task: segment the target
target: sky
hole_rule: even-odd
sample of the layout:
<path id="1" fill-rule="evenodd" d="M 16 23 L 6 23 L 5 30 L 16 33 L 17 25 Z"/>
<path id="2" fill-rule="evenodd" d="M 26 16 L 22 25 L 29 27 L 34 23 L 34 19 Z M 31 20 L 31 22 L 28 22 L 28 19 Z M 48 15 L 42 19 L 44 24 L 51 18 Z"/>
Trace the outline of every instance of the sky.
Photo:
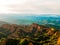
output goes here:
<path id="1" fill-rule="evenodd" d="M 60 0 L 0 0 L 0 14 L 60 14 Z"/>

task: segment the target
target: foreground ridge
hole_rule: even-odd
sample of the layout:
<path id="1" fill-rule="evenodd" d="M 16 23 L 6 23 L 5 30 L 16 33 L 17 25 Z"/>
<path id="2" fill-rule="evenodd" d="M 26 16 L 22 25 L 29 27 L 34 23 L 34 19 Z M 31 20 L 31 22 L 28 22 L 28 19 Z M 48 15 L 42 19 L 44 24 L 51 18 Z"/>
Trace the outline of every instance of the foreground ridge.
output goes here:
<path id="1" fill-rule="evenodd" d="M 4 24 L 1 26 L 0 27 L 0 45 L 13 45 L 11 44 L 15 45 L 54 45 L 58 44 L 56 45 L 60 44 L 60 37 L 59 39 L 60 35 L 60 31 L 59 30 L 54 28 L 53 25 L 51 28 L 49 24 L 49 26 L 45 25 L 41 25 L 34 23 L 30 24 L 32 25 L 23 25 L 9 24 Z M 15 43 L 16 41 L 16 44 Z"/>

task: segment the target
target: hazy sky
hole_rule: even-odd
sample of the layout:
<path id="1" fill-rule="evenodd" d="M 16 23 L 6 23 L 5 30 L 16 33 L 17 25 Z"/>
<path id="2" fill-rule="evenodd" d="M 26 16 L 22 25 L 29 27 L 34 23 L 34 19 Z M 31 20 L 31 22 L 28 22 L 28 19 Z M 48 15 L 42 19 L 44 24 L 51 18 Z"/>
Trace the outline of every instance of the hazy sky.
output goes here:
<path id="1" fill-rule="evenodd" d="M 8 13 L 12 14 L 10 13 L 15 14 L 50 14 L 48 13 L 53 14 L 60 14 L 60 0 L 0 0 L 0 14 L 10 14 Z"/>

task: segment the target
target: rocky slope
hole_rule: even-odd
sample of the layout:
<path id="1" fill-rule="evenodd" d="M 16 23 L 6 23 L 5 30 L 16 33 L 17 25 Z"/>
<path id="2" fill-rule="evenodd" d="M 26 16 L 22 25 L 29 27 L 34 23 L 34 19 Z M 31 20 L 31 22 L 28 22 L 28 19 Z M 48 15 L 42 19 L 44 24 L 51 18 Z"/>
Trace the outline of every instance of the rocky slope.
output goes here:
<path id="1" fill-rule="evenodd" d="M 48 44 L 50 45 L 54 44 L 53 45 L 57 44 L 57 40 L 59 36 L 60 38 L 60 32 L 57 28 L 57 30 L 54 28 L 49 26 L 36 24 L 37 23 L 34 23 L 30 25 L 23 25 L 9 24 L 3 24 L 0 28 L 0 39 L 4 39 L 2 40 L 8 39 L 6 40 L 11 39 L 17 39 L 18 37 L 18 40 L 23 39 L 23 41 L 21 40 L 23 43 L 26 39 L 29 43 L 30 42 L 29 44 L 30 45 L 31 42 L 32 45 L 33 43 L 36 44 L 34 43 L 42 45 L 42 44 L 45 45 L 43 44 L 48 45 Z M 55 41 L 56 42 L 53 42 L 51 41 Z M 24 45 L 26 44 L 24 42 L 24 44 Z M 53 40 L 53 39 L 54 39 L 55 40 Z M 20 42 L 20 44 L 21 44 L 21 43 Z M 23 45 L 23 44 L 22 44 L 22 45 Z"/>

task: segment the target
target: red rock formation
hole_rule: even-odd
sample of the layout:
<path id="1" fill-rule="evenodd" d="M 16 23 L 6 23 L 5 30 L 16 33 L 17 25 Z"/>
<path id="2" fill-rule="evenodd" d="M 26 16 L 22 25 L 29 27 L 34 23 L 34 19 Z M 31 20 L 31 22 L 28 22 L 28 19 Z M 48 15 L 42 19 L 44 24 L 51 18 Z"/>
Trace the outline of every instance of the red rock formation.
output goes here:
<path id="1" fill-rule="evenodd" d="M 37 28 L 38 24 L 34 23 L 30 26 Z"/>
<path id="2" fill-rule="evenodd" d="M 37 31 L 42 31 L 42 27 L 38 25 L 37 27 Z"/>
<path id="3" fill-rule="evenodd" d="M 54 34 L 54 29 L 50 28 L 49 27 L 47 34 L 50 35 Z"/>
<path id="4" fill-rule="evenodd" d="M 60 37 L 58 37 L 57 45 L 60 45 Z"/>
<path id="5" fill-rule="evenodd" d="M 3 24 L 2 27 L 5 29 L 9 29 L 10 27 L 11 26 L 7 24 Z"/>

